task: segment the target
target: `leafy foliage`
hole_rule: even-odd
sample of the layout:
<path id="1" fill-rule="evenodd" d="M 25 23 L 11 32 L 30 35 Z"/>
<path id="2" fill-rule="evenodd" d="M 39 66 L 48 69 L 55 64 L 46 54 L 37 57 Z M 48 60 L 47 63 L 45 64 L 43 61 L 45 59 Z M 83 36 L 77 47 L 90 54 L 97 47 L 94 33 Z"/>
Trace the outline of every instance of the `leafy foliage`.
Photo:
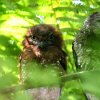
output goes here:
<path id="1" fill-rule="evenodd" d="M 63 35 L 63 37 L 65 41 L 65 48 L 64 48 L 68 54 L 68 72 L 66 73 L 72 73 L 76 72 L 75 66 L 73 60 L 72 52 L 71 45 L 72 47 L 72 42 L 76 33 L 77 33 L 82 26 L 84 21 L 87 16 L 94 12 L 100 11 L 100 1 L 98 0 L 1 0 L 0 3 L 0 51 L 0 88 L 1 90 L 9 86 L 17 85 L 18 83 L 18 72 L 17 68 L 18 62 L 18 56 L 20 53 L 22 48 L 21 44 L 24 35 L 27 30 L 27 28 L 36 24 L 45 23 L 52 24 L 56 27 L 60 29 Z M 78 81 L 68 81 L 70 82 L 66 82 L 65 87 L 64 85 L 63 92 L 61 98 L 61 100 L 85 100 L 83 93 L 82 95 L 82 90 L 80 85 Z M 13 100 L 13 99 L 18 100 L 29 100 L 30 98 L 25 97 L 25 93 L 21 91 L 13 94 L 10 94 L 10 96 L 6 95 L 0 95 L 1 100 L 5 100 L 9 97 Z M 84 76 L 85 80 L 88 77 L 92 77 L 90 76 Z M 88 86 L 87 82 L 85 84 L 84 82 L 86 88 Z M 90 79 L 90 83 L 93 83 L 93 79 L 92 82 Z M 91 89 L 93 90 L 94 90 L 95 87 Z M 95 80 L 95 78 L 92 73 L 93 78 L 94 77 Z"/>

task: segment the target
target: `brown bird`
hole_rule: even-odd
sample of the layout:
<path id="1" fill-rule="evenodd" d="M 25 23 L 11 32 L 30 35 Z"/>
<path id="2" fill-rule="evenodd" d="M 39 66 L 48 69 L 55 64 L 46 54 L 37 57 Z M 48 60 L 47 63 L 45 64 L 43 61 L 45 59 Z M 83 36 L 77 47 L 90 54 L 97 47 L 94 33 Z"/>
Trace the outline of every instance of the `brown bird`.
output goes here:
<path id="1" fill-rule="evenodd" d="M 66 69 L 66 53 L 62 50 L 63 44 L 63 40 L 61 32 L 52 26 L 47 24 L 39 24 L 41 25 L 36 25 L 29 29 L 22 43 L 23 45 L 23 50 L 21 56 L 19 58 L 19 64 L 20 62 L 19 71 L 20 79 L 22 83 L 26 83 L 25 82 L 29 84 L 30 83 L 28 82 L 34 78 L 36 74 L 34 75 L 35 71 L 31 71 L 34 70 L 39 69 L 39 72 L 37 74 L 40 74 L 42 72 L 43 75 L 44 71 L 41 69 L 43 69 L 49 73 L 50 71 L 52 72 L 51 68 L 52 69 L 56 70 L 54 72 L 55 74 L 57 70 L 57 73 L 58 77 L 59 77 L 65 73 Z M 58 100 L 60 93 L 60 87 L 56 86 L 54 87 L 42 87 L 44 86 L 30 90 L 32 95 L 33 95 L 34 99 L 35 100 Z M 40 80 L 42 79 L 40 78 L 44 76 L 42 75 L 39 76 Z M 34 82 L 31 82 L 32 85 L 34 85 Z M 32 68 L 31 69 L 31 70 L 28 69 Z M 52 76 L 49 76 L 52 77 L 53 76 L 50 74 Z M 51 82 L 52 80 L 52 78 L 51 78 Z M 49 70 L 46 70 L 47 69 Z M 31 73 L 33 74 L 30 74 Z"/>

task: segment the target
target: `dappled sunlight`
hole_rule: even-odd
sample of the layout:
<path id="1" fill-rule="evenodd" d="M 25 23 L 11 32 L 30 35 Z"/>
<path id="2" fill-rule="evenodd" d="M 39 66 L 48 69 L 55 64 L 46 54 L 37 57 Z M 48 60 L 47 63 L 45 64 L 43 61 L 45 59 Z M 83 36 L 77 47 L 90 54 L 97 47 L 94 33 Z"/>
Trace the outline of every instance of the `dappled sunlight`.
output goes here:
<path id="1" fill-rule="evenodd" d="M 100 11 L 100 3 L 99 1 L 91 0 L 33 0 L 35 1 L 29 0 L 1 0 L 0 3 L 0 91 L 1 91 L 7 87 L 8 87 L 12 86 L 16 84 L 19 85 L 18 80 L 18 57 L 21 53 L 22 49 L 22 43 L 24 36 L 26 33 L 28 28 L 29 28 L 34 25 L 39 24 L 45 23 L 47 24 L 51 24 L 56 27 L 60 30 L 63 36 L 64 42 L 64 46 L 63 50 L 68 53 L 67 54 L 67 68 L 68 72 L 67 74 L 73 73 L 77 70 L 76 69 L 74 62 L 72 50 L 72 43 L 74 39 L 76 34 L 79 33 L 80 29 L 83 25 L 84 21 L 91 13 L 95 12 Z M 51 85 L 56 85 L 60 84 L 60 80 L 58 76 L 58 71 L 54 70 L 53 74 L 51 68 L 49 68 L 47 72 L 47 70 L 41 70 L 37 69 L 37 70 L 32 69 L 33 73 L 31 72 L 29 75 L 29 79 L 27 80 L 28 84 L 31 84 L 37 86 L 41 86 L 41 84 L 46 86 L 50 84 Z M 85 100 L 83 92 L 78 82 L 79 81 L 69 81 L 71 82 L 66 82 L 62 93 L 61 100 Z M 96 75 L 99 76 L 99 74 L 100 73 L 94 73 L 94 77 L 92 72 L 91 74 L 81 76 L 84 80 L 87 79 L 83 84 L 85 88 L 91 91 L 95 90 L 98 94 L 99 95 L 100 94 L 98 89 L 99 87 L 100 82 L 95 83 L 93 79 L 88 77 L 93 76 L 94 79 L 96 79 Z M 12 97 L 8 100 L 30 100 L 31 97 L 27 98 L 25 93 L 21 91 L 21 92 L 14 93 L 10 95 Z M 4 95 L 0 94 L 0 100 L 5 100 L 9 98 L 4 93 Z M 93 85 L 97 85 L 98 86 L 94 89 Z M 32 68 L 34 67 L 36 68 L 38 67 L 34 64 Z M 98 62 L 96 61 L 95 65 Z M 98 76 L 97 78 L 99 80 L 99 78 Z M 92 83 L 91 85 L 89 84 Z"/>
<path id="2" fill-rule="evenodd" d="M 20 26 L 28 26 L 30 24 L 28 22 L 21 18 L 15 15 L 11 15 L 9 19 L 7 19 L 7 21 L 3 24 L 6 24 L 3 26 L 8 27 L 5 25 L 10 25 L 9 26 L 9 27 L 13 26 L 13 27 L 18 26 L 22 27 Z"/>
<path id="3" fill-rule="evenodd" d="M 10 16 L 8 17 L 9 19 L 6 18 L 5 22 L 2 23 L 0 29 L 0 34 L 3 34 L 5 38 L 6 36 L 9 37 L 10 36 L 9 40 L 5 40 L 9 43 L 8 44 L 14 45 L 15 41 L 17 45 L 20 46 L 21 46 L 21 41 L 23 40 L 23 36 L 25 35 L 27 28 L 24 27 L 29 27 L 30 24 L 22 18 L 18 16 L 17 17 L 14 13 L 14 15 L 10 14 L 12 15 L 6 15 L 4 16 L 3 14 L 4 17 L 7 16 L 5 17 Z M 4 49 L 3 45 L 1 48 L 2 49 Z"/>
<path id="4" fill-rule="evenodd" d="M 17 35 L 15 37 L 19 35 L 20 35 L 20 36 L 24 34 L 24 32 L 21 32 L 25 30 L 24 27 L 28 26 L 27 27 L 29 26 L 29 23 L 23 19 L 15 15 L 10 15 L 9 19 L 5 19 L 7 20 L 5 22 L 1 24 L 0 31 L 2 33 L 9 36 L 10 35 Z M 7 16 L 6 14 L 5 16 Z M 8 14 L 8 16 L 9 16 L 9 15 Z M 6 31 L 5 32 L 5 30 L 6 30 Z M 18 33 L 19 33 L 19 34 L 18 35 Z"/>
<path id="5" fill-rule="evenodd" d="M 11 41 L 11 38 L 7 36 L 1 35 L 0 36 L 0 76 L 4 75 L 8 73 L 14 73 L 15 76 L 17 74 L 18 56 L 20 53 L 20 49 L 17 45 L 17 43 L 15 43 L 18 41 L 14 42 L 15 41 Z"/>
<path id="6" fill-rule="evenodd" d="M 0 49 L 3 51 L 7 50 L 6 49 L 6 47 L 2 45 L 0 45 Z"/>

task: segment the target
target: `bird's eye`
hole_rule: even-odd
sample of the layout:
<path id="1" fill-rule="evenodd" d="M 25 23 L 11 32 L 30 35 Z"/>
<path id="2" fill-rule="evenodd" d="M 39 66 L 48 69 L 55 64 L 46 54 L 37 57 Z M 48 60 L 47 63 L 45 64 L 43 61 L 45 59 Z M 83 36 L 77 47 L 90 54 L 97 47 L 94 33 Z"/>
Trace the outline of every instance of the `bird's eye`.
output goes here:
<path id="1" fill-rule="evenodd" d="M 32 36 L 32 39 L 36 39 L 36 36 Z"/>
<path id="2" fill-rule="evenodd" d="M 54 39 L 54 35 L 52 34 L 50 34 L 49 37 L 50 39 Z"/>

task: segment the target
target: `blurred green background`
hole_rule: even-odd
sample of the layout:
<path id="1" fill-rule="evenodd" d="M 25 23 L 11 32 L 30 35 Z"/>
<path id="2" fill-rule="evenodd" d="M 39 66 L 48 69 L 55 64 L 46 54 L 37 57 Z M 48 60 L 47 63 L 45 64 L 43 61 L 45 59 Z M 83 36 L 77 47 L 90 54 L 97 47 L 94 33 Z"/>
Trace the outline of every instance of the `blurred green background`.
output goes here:
<path id="1" fill-rule="evenodd" d="M 100 0 L 0 0 L 0 89 L 6 88 L 8 86 L 12 86 L 18 84 L 18 67 L 17 69 L 18 61 L 18 57 L 20 54 L 22 49 L 22 45 L 21 43 L 26 32 L 28 28 L 34 25 L 44 23 L 51 24 L 56 27 L 60 29 L 63 35 L 63 36 L 65 43 L 65 49 L 68 54 L 68 73 L 70 74 L 76 72 L 72 53 L 72 40 L 73 42 L 75 36 L 79 31 L 83 25 L 84 21 L 87 17 L 88 16 L 94 12 L 100 11 Z M 79 85 L 78 82 L 73 80 L 74 81 L 66 82 L 66 83 L 63 89 L 61 100 L 85 100 L 81 90 Z M 12 94 L 12 100 L 27 100 L 22 92 L 21 94 L 20 92 L 20 97 L 18 93 L 13 96 Z M 6 95 L 0 95 L 0 100 L 5 100 L 5 99 L 9 100 L 4 96 Z"/>

